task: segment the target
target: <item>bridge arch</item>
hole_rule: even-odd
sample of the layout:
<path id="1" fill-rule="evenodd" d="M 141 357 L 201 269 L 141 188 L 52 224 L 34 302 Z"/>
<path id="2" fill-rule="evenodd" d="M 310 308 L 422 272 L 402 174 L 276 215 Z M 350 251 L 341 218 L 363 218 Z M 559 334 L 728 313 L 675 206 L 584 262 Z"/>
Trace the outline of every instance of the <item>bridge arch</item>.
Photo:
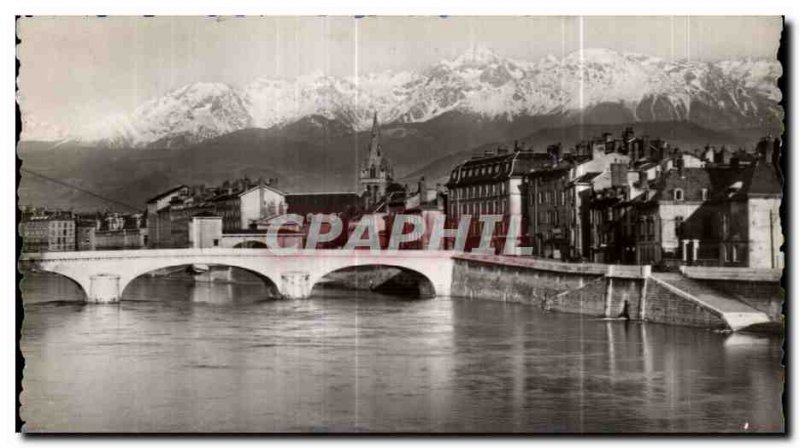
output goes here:
<path id="1" fill-rule="evenodd" d="M 366 263 L 339 267 L 330 271 L 321 274 L 316 277 L 311 285 L 311 291 L 321 288 L 326 285 L 338 286 L 344 289 L 371 291 L 385 293 L 390 295 L 415 293 L 418 298 L 431 298 L 437 295 L 436 288 L 432 279 L 424 273 L 405 266 L 382 263 Z"/>
<path id="2" fill-rule="evenodd" d="M 239 249 L 242 248 L 251 248 L 266 249 L 267 247 L 264 241 L 254 240 L 246 240 L 241 242 L 234 245 L 233 248 Z"/>
<path id="3" fill-rule="evenodd" d="M 224 281 L 233 282 L 231 269 L 236 269 L 247 272 L 261 280 L 266 288 L 269 296 L 279 297 L 278 284 L 269 275 L 249 267 L 245 267 L 223 263 L 210 263 L 203 265 L 208 268 L 208 272 L 199 272 L 195 274 L 210 282 L 219 281 Z M 197 264 L 187 263 L 177 263 L 141 272 L 137 275 L 130 276 L 124 284 L 120 282 L 119 289 L 119 298 L 122 298 L 126 290 L 131 284 L 147 275 L 160 271 L 173 269 L 176 271 L 185 270 L 190 271 Z M 224 272 L 225 268 L 228 272 Z"/>
<path id="4" fill-rule="evenodd" d="M 88 291 L 84 285 L 78 279 L 60 272 L 38 269 L 34 270 L 26 269 L 22 271 L 22 278 L 20 288 L 23 292 L 23 303 L 30 299 L 34 299 L 26 293 L 27 288 L 23 285 L 33 280 L 33 277 L 46 277 L 44 281 L 52 281 L 56 283 L 55 285 L 58 296 L 54 298 L 58 301 L 70 301 L 75 299 L 84 300 L 88 297 Z M 32 292 L 31 296 L 36 296 L 36 292 Z M 53 288 L 48 287 L 48 292 Z"/>

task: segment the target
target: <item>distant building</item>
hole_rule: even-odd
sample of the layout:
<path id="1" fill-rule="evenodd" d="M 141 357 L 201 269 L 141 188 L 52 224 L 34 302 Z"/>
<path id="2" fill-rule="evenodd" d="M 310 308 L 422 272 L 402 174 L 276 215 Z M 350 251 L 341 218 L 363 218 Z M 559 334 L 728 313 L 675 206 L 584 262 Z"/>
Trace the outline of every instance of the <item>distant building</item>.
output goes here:
<path id="1" fill-rule="evenodd" d="M 147 202 L 148 247 L 188 247 L 193 244 L 190 232 L 190 226 L 194 217 L 212 215 L 222 218 L 222 233 L 236 233 L 255 227 L 258 221 L 286 213 L 285 193 L 276 188 L 274 179 L 253 181 L 246 177 L 232 182 L 226 181 L 221 186 L 208 188 L 203 185 L 189 186 L 184 185 L 174 188 L 151 199 Z"/>
<path id="2" fill-rule="evenodd" d="M 23 216 L 23 220 L 20 224 L 19 229 L 23 242 L 23 252 L 62 251 L 76 251 L 76 222 L 72 213 L 66 212 L 45 213 L 37 215 Z"/>
<path id="3" fill-rule="evenodd" d="M 363 161 L 359 176 L 359 182 L 362 189 L 362 196 L 364 201 L 364 205 L 367 209 L 380 203 L 386 195 L 388 188 L 393 182 L 393 169 L 388 159 L 383 155 L 380 140 L 380 131 L 376 112 L 374 116 L 370 143 L 367 158 Z"/>
<path id="4" fill-rule="evenodd" d="M 234 232 L 249 228 L 258 220 L 284 214 L 286 209 L 285 193 L 275 188 L 265 184 L 256 184 L 242 191 L 235 191 L 230 189 L 215 197 L 211 200 L 213 204 L 212 208 L 214 212 L 223 218 L 223 232 Z"/>
<path id="5" fill-rule="evenodd" d="M 79 251 L 83 251 L 96 250 L 96 240 L 95 236 L 97 229 L 97 222 L 94 220 L 78 219 L 76 222 L 76 249 Z"/>
<path id="6" fill-rule="evenodd" d="M 419 181 L 415 192 L 408 194 L 405 200 L 403 213 L 410 215 L 420 215 L 424 224 L 424 232 L 411 233 L 412 228 L 403 233 L 410 233 L 414 239 L 414 241 L 401 248 L 414 249 L 428 249 L 432 232 L 438 219 L 446 218 L 445 212 L 446 206 L 446 195 L 444 189 L 441 185 L 429 186 L 426 182 L 423 176 Z M 391 222 L 388 227 L 391 228 Z"/>
<path id="7" fill-rule="evenodd" d="M 180 198 L 185 198 L 189 196 L 190 188 L 185 185 L 179 185 L 151 198 L 147 202 L 147 213 L 148 247 L 173 247 L 172 242 L 172 234 L 170 214 L 170 206 L 175 203 Z"/>
<path id="8" fill-rule="evenodd" d="M 361 208 L 361 199 L 359 195 L 353 192 L 333 193 L 326 193 L 288 193 L 285 197 L 287 213 L 296 214 L 307 218 L 309 215 L 320 214 L 355 215 Z"/>
<path id="9" fill-rule="evenodd" d="M 211 213 L 202 213 L 192 217 L 189 227 L 189 247 L 196 248 L 208 248 L 219 247 L 222 241 L 223 225 L 222 218 Z"/>

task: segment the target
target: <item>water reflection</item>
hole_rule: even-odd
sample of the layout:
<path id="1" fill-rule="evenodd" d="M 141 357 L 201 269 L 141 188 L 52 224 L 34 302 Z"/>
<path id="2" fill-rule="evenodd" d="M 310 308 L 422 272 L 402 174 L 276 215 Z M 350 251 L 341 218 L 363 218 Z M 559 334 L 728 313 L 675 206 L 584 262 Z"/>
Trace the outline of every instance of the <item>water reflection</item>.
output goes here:
<path id="1" fill-rule="evenodd" d="M 402 300 L 369 292 L 317 290 L 314 299 L 298 301 L 267 300 L 267 286 L 256 284 L 198 283 L 146 277 L 129 285 L 119 306 L 83 306 L 81 292 L 41 279 L 23 284 L 26 307 L 22 344 L 27 363 L 23 379 L 22 412 L 26 431 L 236 431 L 595 432 L 744 431 L 782 431 L 781 399 L 783 375 L 780 338 L 739 334 L 727 335 L 697 329 L 584 318 L 507 303 L 459 299 Z"/>

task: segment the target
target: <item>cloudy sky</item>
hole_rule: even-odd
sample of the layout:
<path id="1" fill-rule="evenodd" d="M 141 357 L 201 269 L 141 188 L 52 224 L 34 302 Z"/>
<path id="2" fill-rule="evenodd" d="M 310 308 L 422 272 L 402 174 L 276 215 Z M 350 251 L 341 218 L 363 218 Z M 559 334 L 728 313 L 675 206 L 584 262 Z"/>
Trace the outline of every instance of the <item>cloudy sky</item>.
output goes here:
<path id="1" fill-rule="evenodd" d="M 534 61 L 549 54 L 560 57 L 583 47 L 636 52 L 669 59 L 715 60 L 748 57 L 774 59 L 779 45 L 781 22 L 779 17 L 503 17 L 259 17 L 237 18 L 188 17 L 115 17 L 111 18 L 55 17 L 21 18 L 18 23 L 20 70 L 20 99 L 24 117 L 35 122 L 36 133 L 76 132 L 106 117 L 129 112 L 143 102 L 194 81 L 223 82 L 239 88 L 259 77 L 291 78 L 316 71 L 340 77 L 377 71 L 417 69 L 460 54 L 477 45 L 489 47 L 502 56 Z"/>

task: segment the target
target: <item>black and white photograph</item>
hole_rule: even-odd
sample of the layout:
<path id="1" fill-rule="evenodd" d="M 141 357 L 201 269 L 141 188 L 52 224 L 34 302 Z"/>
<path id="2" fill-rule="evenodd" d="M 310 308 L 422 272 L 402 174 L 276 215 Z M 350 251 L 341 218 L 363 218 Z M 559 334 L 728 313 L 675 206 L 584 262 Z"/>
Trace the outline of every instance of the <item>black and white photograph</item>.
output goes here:
<path id="1" fill-rule="evenodd" d="M 17 432 L 24 434 L 499 435 L 786 435 L 787 236 L 787 98 L 786 19 L 779 15 L 107 15 L 32 15 L 16 17 L 16 105 Z"/>

